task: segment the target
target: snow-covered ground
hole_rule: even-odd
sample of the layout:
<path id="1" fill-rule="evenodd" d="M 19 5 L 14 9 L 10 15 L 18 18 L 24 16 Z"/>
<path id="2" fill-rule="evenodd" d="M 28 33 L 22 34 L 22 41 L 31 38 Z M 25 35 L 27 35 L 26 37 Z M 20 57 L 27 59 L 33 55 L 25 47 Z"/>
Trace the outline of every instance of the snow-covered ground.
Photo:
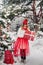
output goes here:
<path id="1" fill-rule="evenodd" d="M 43 65 L 43 37 L 42 39 L 40 38 L 35 40 L 38 40 L 36 41 L 38 42 L 34 41 L 32 44 L 30 41 L 30 56 L 27 56 L 26 62 L 25 65 Z M 17 63 L 12 64 L 14 65 L 24 65 L 24 64 L 20 62 L 20 58 L 18 56 L 19 60 L 17 60 Z M 0 61 L 0 65 L 7 65 L 3 63 L 3 59 L 1 60 Z"/>

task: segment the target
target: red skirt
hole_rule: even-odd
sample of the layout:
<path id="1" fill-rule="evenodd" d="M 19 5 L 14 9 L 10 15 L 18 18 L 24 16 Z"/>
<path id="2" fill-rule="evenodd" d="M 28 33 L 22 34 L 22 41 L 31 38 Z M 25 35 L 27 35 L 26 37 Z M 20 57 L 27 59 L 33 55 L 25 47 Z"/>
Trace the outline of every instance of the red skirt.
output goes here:
<path id="1" fill-rule="evenodd" d="M 25 49 L 25 55 L 28 55 L 30 52 L 29 46 L 28 39 L 24 38 L 18 38 L 16 42 L 15 42 L 13 46 L 15 46 L 13 48 L 15 57 L 16 56 L 21 55 L 20 51 L 21 49 Z"/>
<path id="2" fill-rule="evenodd" d="M 9 64 L 13 64 L 14 62 L 13 56 L 11 52 L 8 50 L 6 50 L 5 53 L 4 59 L 4 63 Z"/>

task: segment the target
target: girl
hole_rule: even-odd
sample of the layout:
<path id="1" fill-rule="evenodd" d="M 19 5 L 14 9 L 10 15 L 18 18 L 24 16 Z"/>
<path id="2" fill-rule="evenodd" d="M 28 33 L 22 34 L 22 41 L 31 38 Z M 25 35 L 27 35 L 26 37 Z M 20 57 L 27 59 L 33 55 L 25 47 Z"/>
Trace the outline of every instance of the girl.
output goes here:
<path id="1" fill-rule="evenodd" d="M 28 30 L 28 20 L 26 18 L 23 22 L 22 28 L 21 26 L 19 30 L 18 31 L 18 35 L 17 33 L 18 36 L 16 42 L 14 44 L 14 55 L 16 56 L 20 55 L 21 57 L 21 62 L 25 62 L 26 58 L 27 55 L 30 54 L 29 43 L 29 41 L 31 37 L 30 34 L 31 36 L 31 32 L 29 28 Z"/>

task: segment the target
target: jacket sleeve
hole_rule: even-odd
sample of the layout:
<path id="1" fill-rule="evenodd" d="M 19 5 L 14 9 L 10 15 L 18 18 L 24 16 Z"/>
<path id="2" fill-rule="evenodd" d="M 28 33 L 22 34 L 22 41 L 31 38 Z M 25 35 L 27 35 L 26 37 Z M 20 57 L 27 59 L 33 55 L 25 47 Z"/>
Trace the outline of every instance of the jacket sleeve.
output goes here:
<path id="1" fill-rule="evenodd" d="M 24 37 L 25 31 L 23 29 L 22 31 L 20 27 L 17 34 L 17 37 Z"/>

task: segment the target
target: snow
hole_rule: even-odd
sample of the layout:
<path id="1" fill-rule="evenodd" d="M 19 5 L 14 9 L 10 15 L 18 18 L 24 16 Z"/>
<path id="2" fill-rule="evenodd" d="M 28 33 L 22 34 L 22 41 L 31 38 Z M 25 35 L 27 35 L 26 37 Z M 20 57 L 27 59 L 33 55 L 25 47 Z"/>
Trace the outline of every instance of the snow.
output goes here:
<path id="1" fill-rule="evenodd" d="M 25 65 L 39 65 L 43 65 L 43 37 L 37 37 L 33 40 L 35 41 L 29 41 L 30 51 L 30 55 L 28 56 L 27 57 Z M 15 41 L 17 36 L 16 32 L 6 32 L 10 37 L 12 42 L 14 40 Z M 24 65 L 24 64 L 19 61 L 21 60 L 20 57 L 15 58 L 14 56 L 14 60 L 16 60 L 18 62 L 13 64 L 14 65 Z M 0 59 L 0 65 L 7 65 L 3 63 L 4 56 L 3 59 Z M 8 44 L 10 44 L 5 41 L 2 41 L 3 43 L 7 45 Z M 37 32 L 42 35 L 43 35 L 43 32 Z M 9 48 L 10 49 L 11 49 L 10 45 Z"/>
<path id="2" fill-rule="evenodd" d="M 43 37 L 38 37 L 33 40 L 35 41 L 29 41 L 30 49 L 30 55 L 28 56 L 27 57 L 25 65 L 39 65 L 43 65 Z M 15 17 L 15 19 L 13 19 L 11 25 L 14 27 L 11 27 L 15 29 L 17 24 L 20 24 L 18 25 L 22 24 L 22 20 L 25 18 L 22 17 Z M 9 41 L 14 41 L 12 40 L 16 41 L 17 37 L 17 36 L 16 34 L 15 36 L 16 32 L 7 32 L 6 29 L 2 30 L 5 32 L 6 31 L 6 33 L 10 36 L 11 40 Z M 15 58 L 14 56 L 14 60 L 16 60 L 18 62 L 13 64 L 14 65 L 24 65 L 24 64 L 19 61 L 21 60 L 20 57 Z M 3 59 L 0 59 L 0 65 L 7 65 L 3 63 L 4 56 Z M 5 43 L 3 44 L 7 45 L 10 44 L 5 41 L 2 41 L 2 43 Z M 22 8 L 18 6 L 17 7 L 16 5 L 15 10 L 17 9 L 21 9 Z M 1 21 L 2 19 L 5 24 L 6 24 L 5 20 L 0 18 Z M 43 32 L 39 32 L 39 34 L 43 35 Z M 39 9 L 37 8 L 36 10 L 38 14 Z M 25 17 L 25 15 L 23 14 L 21 15 Z M 21 6 L 24 4 L 22 2 Z M 11 49 L 10 45 L 9 48 Z M 38 1 L 37 5 L 39 3 Z M 29 14 L 30 16 L 30 11 Z M 31 7 L 30 5 L 29 7 Z M 31 13 L 32 15 L 32 12 Z M 9 22 L 10 22 L 10 21 L 9 20 Z"/>
<path id="3" fill-rule="evenodd" d="M 15 65 L 43 65 L 43 38 L 40 38 L 36 39 L 32 42 L 31 40 L 29 46 L 30 44 L 30 54 L 31 55 L 27 56 L 26 63 L 24 64 L 19 61 L 21 60 L 20 57 L 14 58 L 17 62 L 17 63 L 12 64 Z M 7 65 L 3 63 L 3 58 L 0 62 L 0 65 Z"/>

